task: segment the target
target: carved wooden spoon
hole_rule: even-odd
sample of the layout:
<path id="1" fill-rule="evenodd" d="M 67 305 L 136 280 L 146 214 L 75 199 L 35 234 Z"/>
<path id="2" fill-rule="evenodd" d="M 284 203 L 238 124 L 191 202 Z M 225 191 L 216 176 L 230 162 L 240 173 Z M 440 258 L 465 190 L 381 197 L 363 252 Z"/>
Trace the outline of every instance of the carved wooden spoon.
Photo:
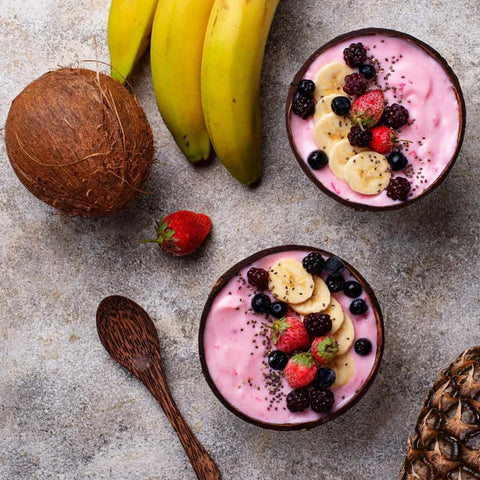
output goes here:
<path id="1" fill-rule="evenodd" d="M 179 411 L 170 393 L 163 370 L 158 335 L 153 322 L 144 309 L 130 299 L 119 296 L 111 296 L 104 299 L 99 305 L 96 317 L 98 334 L 103 345 L 111 357 L 127 369 L 147 387 L 160 404 L 176 432 L 199 479 L 204 480 L 216 480 L 221 478 L 218 468 L 205 449 L 194 435 Z"/>

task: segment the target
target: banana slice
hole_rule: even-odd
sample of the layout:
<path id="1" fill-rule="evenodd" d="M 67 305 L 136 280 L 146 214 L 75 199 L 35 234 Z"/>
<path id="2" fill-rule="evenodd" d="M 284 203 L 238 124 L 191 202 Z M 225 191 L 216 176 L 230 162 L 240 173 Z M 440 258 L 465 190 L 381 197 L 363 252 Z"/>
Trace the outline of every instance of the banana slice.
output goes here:
<path id="1" fill-rule="evenodd" d="M 358 154 L 367 150 L 366 148 L 356 147 L 351 145 L 348 139 L 346 139 L 338 142 L 334 145 L 329 153 L 329 166 L 333 174 L 340 180 L 344 180 L 344 172 L 345 166 L 351 158 Z"/>
<path id="2" fill-rule="evenodd" d="M 388 186 L 391 176 L 391 168 L 385 156 L 372 151 L 367 151 L 358 154 L 351 158 L 344 167 L 344 178 L 352 189 L 357 192 L 368 195 L 374 195 L 379 193 Z"/>
<path id="3" fill-rule="evenodd" d="M 314 130 L 314 139 L 318 147 L 323 150 L 328 154 L 329 154 L 334 145 L 342 140 L 346 139 L 352 125 L 352 122 L 346 117 L 340 117 L 333 113 L 327 113 L 321 117 L 315 125 Z"/>
<path id="4" fill-rule="evenodd" d="M 277 299 L 290 304 L 295 304 L 302 303 L 312 297 L 314 289 L 314 281 L 312 275 L 308 273 L 300 262 L 290 258 L 286 258 L 281 260 L 271 267 L 269 271 L 269 290 Z"/>
<path id="5" fill-rule="evenodd" d="M 323 280 L 319 277 L 313 275 L 314 284 L 314 288 L 312 296 L 306 301 L 302 303 L 290 306 L 293 310 L 302 315 L 307 315 L 310 313 L 316 313 L 324 311 L 329 305 L 331 296 L 330 292 L 327 286 Z"/>
<path id="6" fill-rule="evenodd" d="M 330 94 L 332 95 L 325 96 L 318 100 L 316 104 L 316 107 L 314 117 L 314 122 L 316 122 L 324 115 L 330 113 L 332 113 L 331 104 L 333 99 L 339 95 L 337 94 Z"/>
<path id="7" fill-rule="evenodd" d="M 350 379 L 354 373 L 354 361 L 352 353 L 350 352 L 343 355 L 336 355 L 329 365 L 336 373 L 336 379 L 333 387 L 339 387 L 345 385 Z"/>
<path id="8" fill-rule="evenodd" d="M 322 313 L 328 314 L 332 321 L 332 329 L 330 335 L 336 333 L 342 326 L 344 322 L 345 316 L 342 308 L 339 302 L 332 296 L 330 303 L 327 309 Z"/>
<path id="9" fill-rule="evenodd" d="M 346 84 L 344 80 L 346 76 L 354 73 L 354 70 L 349 67 L 344 63 L 334 61 L 321 68 L 315 79 L 316 89 L 315 87 L 314 97 L 317 102 L 321 99 L 321 97 L 333 94 L 341 95 L 345 95 L 343 91 L 343 86 Z"/>
<path id="10" fill-rule="evenodd" d="M 338 355 L 343 355 L 349 350 L 353 343 L 355 338 L 355 333 L 354 326 L 351 320 L 348 315 L 344 314 L 344 322 L 341 328 L 333 335 L 337 343 L 339 348 Z"/>

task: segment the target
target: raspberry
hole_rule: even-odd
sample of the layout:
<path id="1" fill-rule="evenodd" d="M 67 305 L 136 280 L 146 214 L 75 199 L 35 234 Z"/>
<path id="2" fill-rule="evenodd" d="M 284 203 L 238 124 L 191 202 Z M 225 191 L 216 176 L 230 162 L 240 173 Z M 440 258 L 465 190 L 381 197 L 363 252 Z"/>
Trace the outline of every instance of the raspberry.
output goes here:
<path id="1" fill-rule="evenodd" d="M 368 81 L 362 74 L 358 73 L 354 73 L 345 77 L 345 85 L 343 89 L 348 95 L 355 96 L 359 96 L 363 94 L 367 90 L 368 86 Z"/>
<path id="2" fill-rule="evenodd" d="M 247 279 L 250 285 L 251 285 L 259 290 L 266 290 L 268 287 L 268 282 L 269 276 L 266 270 L 259 268 L 251 267 L 247 273 Z"/>
<path id="3" fill-rule="evenodd" d="M 348 140 L 352 146 L 365 147 L 369 145 L 373 137 L 371 131 L 368 129 L 362 129 L 358 126 L 352 126 L 350 131 L 347 136 Z"/>
<path id="4" fill-rule="evenodd" d="M 367 52 L 365 48 L 362 43 L 351 43 L 350 46 L 344 49 L 343 54 L 344 59 L 348 66 L 352 67 L 352 68 L 361 66 L 366 62 L 367 58 Z"/>
<path id="5" fill-rule="evenodd" d="M 326 334 L 331 331 L 332 327 L 332 320 L 328 314 L 316 313 L 312 313 L 305 316 L 304 321 L 304 325 L 309 335 L 313 337 L 318 337 Z"/>
<path id="6" fill-rule="evenodd" d="M 398 129 L 402 127 L 408 123 L 409 117 L 409 113 L 407 109 L 401 105 L 395 103 L 390 106 L 387 106 L 384 111 L 382 119 L 383 123 L 387 126 L 394 129 Z"/>
<path id="7" fill-rule="evenodd" d="M 307 271 L 308 273 L 313 274 L 318 276 L 321 274 L 325 264 L 325 260 L 321 254 L 316 252 L 311 252 L 305 257 L 304 257 L 302 262 L 303 266 Z"/>
<path id="8" fill-rule="evenodd" d="M 286 397 L 287 408 L 292 412 L 299 412 L 303 411 L 308 408 L 310 403 L 308 391 L 305 387 L 300 389 L 292 390 Z"/>
<path id="9" fill-rule="evenodd" d="M 330 411 L 333 406 L 335 400 L 334 395 L 330 390 L 325 390 L 318 388 L 312 388 L 310 391 L 310 404 L 313 411 L 317 413 L 324 413 Z"/>
<path id="10" fill-rule="evenodd" d="M 307 119 L 314 114 L 315 110 L 315 103 L 312 98 L 303 95 L 298 92 L 294 99 L 292 105 L 292 110 L 295 115 L 299 116 L 303 119 Z"/>
<path id="11" fill-rule="evenodd" d="M 410 183 L 407 178 L 403 177 L 396 177 L 391 179 L 387 188 L 387 196 L 395 200 L 400 200 L 404 201 L 407 200 L 408 195 L 410 191 L 411 187 Z"/>

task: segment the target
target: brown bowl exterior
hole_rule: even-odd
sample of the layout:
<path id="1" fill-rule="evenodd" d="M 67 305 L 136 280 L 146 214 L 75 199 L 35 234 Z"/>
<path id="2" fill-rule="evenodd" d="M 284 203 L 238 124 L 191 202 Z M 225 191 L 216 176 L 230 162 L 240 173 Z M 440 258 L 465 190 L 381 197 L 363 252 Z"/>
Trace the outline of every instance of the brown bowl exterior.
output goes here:
<path id="1" fill-rule="evenodd" d="M 344 261 L 345 266 L 362 286 L 364 290 L 369 296 L 375 314 L 377 329 L 377 347 L 374 365 L 367 379 L 362 387 L 348 403 L 337 411 L 318 420 L 296 424 L 274 424 L 260 421 L 248 416 L 231 405 L 223 396 L 217 388 L 210 375 L 205 358 L 203 338 L 207 319 L 211 306 L 217 295 L 232 278 L 243 268 L 255 261 L 268 255 L 286 251 L 298 250 L 308 252 L 317 252 L 329 256 L 334 255 L 329 252 L 315 247 L 292 245 L 285 245 L 267 249 L 256 253 L 236 264 L 221 276 L 214 285 L 204 307 L 200 321 L 199 336 L 199 351 L 202 373 L 213 392 L 226 408 L 243 420 L 265 429 L 286 431 L 299 430 L 307 430 L 328 422 L 340 416 L 357 403 L 363 396 L 371 385 L 377 373 L 383 355 L 384 341 L 384 329 L 383 318 L 379 304 L 370 286 L 357 270 L 348 263 Z"/>
<path id="2" fill-rule="evenodd" d="M 445 59 L 434 49 L 420 40 L 408 34 L 390 29 L 376 28 L 372 27 L 349 32 L 338 36 L 321 47 L 309 57 L 295 76 L 289 88 L 286 105 L 286 123 L 289 142 L 292 150 L 299 164 L 305 173 L 319 189 L 332 198 L 343 204 L 360 211 L 376 211 L 397 210 L 413 203 L 430 193 L 442 183 L 453 166 L 459 154 L 464 138 L 466 118 L 466 111 L 464 98 L 458 78 Z M 291 131 L 291 112 L 292 104 L 298 83 L 303 77 L 309 66 L 319 55 L 333 46 L 344 41 L 366 35 L 380 35 L 400 38 L 410 41 L 440 63 L 452 83 L 459 106 L 459 130 L 455 152 L 440 176 L 430 185 L 428 189 L 419 195 L 404 202 L 386 206 L 372 206 L 345 200 L 325 187 L 315 176 L 302 158 L 296 147 Z"/>

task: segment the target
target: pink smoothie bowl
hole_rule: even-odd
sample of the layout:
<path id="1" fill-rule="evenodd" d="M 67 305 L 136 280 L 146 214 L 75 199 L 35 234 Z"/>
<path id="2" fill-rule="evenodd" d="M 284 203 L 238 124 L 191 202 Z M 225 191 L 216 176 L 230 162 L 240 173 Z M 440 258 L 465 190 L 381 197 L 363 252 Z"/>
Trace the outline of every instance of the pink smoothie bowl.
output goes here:
<path id="1" fill-rule="evenodd" d="M 373 382 L 379 367 L 383 353 L 384 335 L 383 319 L 379 304 L 370 286 L 355 268 L 341 259 L 345 267 L 343 274 L 344 280 L 358 282 L 362 288 L 361 298 L 368 304 L 368 312 L 352 316 L 351 303 L 353 299 L 342 291 L 331 294 L 330 301 L 345 313 L 345 322 L 349 321 L 354 329 L 354 340 L 368 338 L 371 343 L 371 350 L 365 355 L 353 348 L 353 343 L 347 354 L 354 371 L 344 383 L 334 384 L 330 388 L 336 399 L 328 412 L 316 413 L 311 409 L 293 413 L 287 408 L 286 397 L 292 390 L 283 373 L 272 369 L 268 361 L 270 353 L 278 348 L 268 335 L 261 333 L 269 329 L 265 326 L 276 320 L 269 314 L 258 314 L 252 308 L 252 298 L 260 291 L 249 284 L 247 272 L 253 267 L 267 270 L 287 258 L 302 264 L 302 259 L 312 252 L 321 254 L 326 260 L 332 257 L 332 253 L 312 247 L 293 245 L 286 245 L 260 251 L 236 264 L 220 277 L 214 285 L 204 307 L 200 323 L 199 336 L 199 353 L 203 374 L 212 391 L 224 406 L 240 418 L 262 428 L 276 430 L 307 430 L 333 420 L 347 411 L 361 399 Z M 315 282 L 322 278 L 326 282 L 327 272 L 315 277 Z M 289 307 L 289 316 L 298 314 Z M 267 291 L 271 298 L 273 303 L 276 299 Z"/>
<path id="2" fill-rule="evenodd" d="M 392 30 L 377 28 L 368 28 L 341 35 L 322 46 L 309 57 L 295 76 L 289 89 L 286 106 L 286 123 L 290 145 L 299 164 L 305 173 L 319 189 L 342 204 L 364 211 L 394 210 L 416 202 L 438 187 L 452 168 L 459 154 L 464 137 L 466 116 L 464 99 L 458 79 L 444 58 L 430 46 L 407 34 Z M 306 119 L 292 113 L 292 105 L 302 79 L 314 81 L 319 71 L 326 65 L 333 62 L 344 62 L 343 51 L 353 43 L 362 43 L 368 52 L 367 63 L 376 65 L 377 73 L 367 90 L 380 89 L 388 106 L 398 102 L 409 110 L 409 122 L 397 131 L 398 141 L 397 146 L 409 162 L 403 171 L 390 171 L 391 179 L 402 175 L 410 184 L 410 193 L 402 200 L 388 196 L 386 188 L 376 194 L 366 194 L 354 191 L 346 180 L 333 173 L 328 164 L 324 168 L 313 169 L 307 160 L 311 153 L 320 149 L 314 138 L 315 121 L 313 115 Z M 338 96 L 348 96 L 340 88 Z"/>

